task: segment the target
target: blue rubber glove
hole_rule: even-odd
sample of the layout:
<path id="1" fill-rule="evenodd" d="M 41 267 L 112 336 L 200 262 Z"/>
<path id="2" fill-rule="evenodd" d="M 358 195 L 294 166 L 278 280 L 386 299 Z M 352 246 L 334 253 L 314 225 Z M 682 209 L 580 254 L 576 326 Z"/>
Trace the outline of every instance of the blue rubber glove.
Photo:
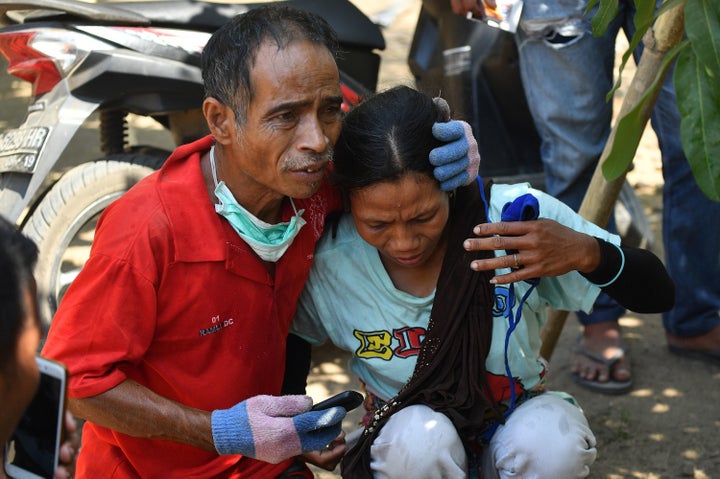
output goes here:
<path id="1" fill-rule="evenodd" d="M 520 221 L 527 221 L 538 220 L 540 211 L 539 203 L 536 197 L 531 194 L 527 193 L 516 198 L 511 202 L 506 203 L 503 207 L 501 213 L 501 221 L 505 222 Z M 540 278 L 533 278 L 525 281 L 531 284 L 537 284 Z M 506 250 L 507 255 L 516 255 L 519 250 Z"/>
<path id="2" fill-rule="evenodd" d="M 429 161 L 435 166 L 434 173 L 435 178 L 440 182 L 442 191 L 450 191 L 473 182 L 477 176 L 480 162 L 480 156 L 477 143 L 473 135 L 470 125 L 463 121 L 453 120 L 445 122 L 436 122 L 432 128 L 433 137 L 447 143 L 430 151 Z"/>
<path id="3" fill-rule="evenodd" d="M 228 409 L 213 411 L 211 417 L 213 439 L 216 450 L 221 454 L 240 454 L 263 461 L 276 464 L 286 459 L 312 451 L 319 451 L 332 442 L 341 432 L 342 420 L 347 413 L 343 407 L 335 407 L 320 411 L 309 411 L 312 405 L 312 399 L 308 396 L 299 395 L 277 396 L 260 395 L 247 399 Z"/>
<path id="4" fill-rule="evenodd" d="M 514 221 L 527 221 L 539 219 L 539 203 L 536 197 L 531 194 L 527 193 L 516 198 L 511 202 L 506 203 L 503 207 L 501 213 L 501 221 L 505 222 Z"/>

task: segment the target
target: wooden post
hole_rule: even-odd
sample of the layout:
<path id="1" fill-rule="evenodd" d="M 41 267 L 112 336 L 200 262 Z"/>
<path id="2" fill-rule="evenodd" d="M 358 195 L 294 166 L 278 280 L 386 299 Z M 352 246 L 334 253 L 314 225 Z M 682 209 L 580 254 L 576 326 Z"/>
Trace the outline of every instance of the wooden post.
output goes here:
<path id="1" fill-rule="evenodd" d="M 668 71 L 661 72 L 662 63 L 667 52 L 682 40 L 684 29 L 684 5 L 680 4 L 659 16 L 654 26 L 648 30 L 644 37 L 644 50 L 620 110 L 618 118 L 621 118 L 636 106 L 658 74 L 662 75 L 661 83 Z M 600 226 L 607 226 L 626 176 L 627 170 L 614 181 L 607 181 L 602 172 L 602 166 L 610 152 L 617 128 L 617 120 L 612 129 L 585 196 L 579 210 L 580 215 Z M 568 315 L 567 311 L 550 310 L 548 321 L 541 331 L 542 344 L 541 349 L 541 356 L 549 361 L 559 338 Z M 644 126 L 646 125 L 659 94 L 659 87 L 654 95 L 640 108 Z"/>

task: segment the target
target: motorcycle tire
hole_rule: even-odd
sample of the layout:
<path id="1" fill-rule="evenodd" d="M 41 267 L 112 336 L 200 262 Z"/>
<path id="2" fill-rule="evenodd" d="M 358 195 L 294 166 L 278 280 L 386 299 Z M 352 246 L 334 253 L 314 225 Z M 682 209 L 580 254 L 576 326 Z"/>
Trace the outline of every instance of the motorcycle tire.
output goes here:
<path id="1" fill-rule="evenodd" d="M 88 256 L 98 218 L 104 209 L 132 186 L 158 168 L 167 156 L 153 156 L 138 154 L 116 154 L 91 162 L 79 165 L 66 172 L 53 186 L 38 204 L 23 227 L 23 232 L 38 245 L 39 257 L 35 271 L 40 309 L 39 313 L 43 323 L 43 338 L 60 301 L 67 288 L 81 270 Z"/>

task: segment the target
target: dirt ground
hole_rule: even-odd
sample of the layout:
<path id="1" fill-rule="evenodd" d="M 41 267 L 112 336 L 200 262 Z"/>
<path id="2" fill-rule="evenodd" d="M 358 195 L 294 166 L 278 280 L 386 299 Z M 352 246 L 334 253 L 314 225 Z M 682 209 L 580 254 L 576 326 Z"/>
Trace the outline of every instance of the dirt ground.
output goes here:
<path id="1" fill-rule="evenodd" d="M 625 342 L 633 360 L 634 390 L 626 395 L 613 397 L 590 392 L 576 385 L 571 378 L 569 368 L 570 353 L 581 328 L 573 316 L 569 316 L 550 363 L 549 388 L 568 392 L 575 396 L 583 407 L 597 438 L 599 455 L 590 477 L 607 479 L 720 478 L 720 368 L 673 356 L 667 350 L 660 316 L 629 314 L 621 319 Z M 392 21 L 384 30 L 388 48 L 384 51 L 380 75 L 381 88 L 401 83 L 412 84 L 412 78 L 406 66 L 409 45 L 420 4 L 419 0 L 360 0 L 355 3 L 371 16 L 386 12 Z M 662 179 L 657 143 L 651 129 L 647 130 L 636 158 L 634 171 L 628 176 L 645 207 L 655 235 L 654 251 L 663 258 L 660 232 L 661 196 Z M 347 357 L 331 347 L 323 345 L 317 352 L 308 392 L 318 400 L 343 389 L 357 387 L 356 381 L 345 373 Z M 318 472 L 319 479 L 339 477 L 337 473 Z M 346 423 L 350 429 L 358 417 L 355 413 Z M 632 70 L 623 75 L 631 78 Z"/>
<path id="2" fill-rule="evenodd" d="M 621 479 L 693 478 L 697 479 L 720 478 L 720 369 L 694 361 L 674 357 L 667 352 L 660 315 L 627 314 L 621 321 L 625 334 L 625 341 L 633 360 L 634 390 L 625 396 L 613 397 L 591 393 L 577 386 L 571 379 L 569 371 L 569 355 L 580 328 L 572 316 L 568 319 L 550 364 L 549 387 L 573 394 L 580 402 L 598 439 L 599 457 L 591 473 L 592 478 Z M 384 32 L 388 47 L 382 54 L 381 88 L 401 83 L 413 84 L 406 63 L 410 40 L 419 9 L 420 0 L 354 0 L 359 7 L 374 18 L 381 18 L 389 23 Z M 655 250 L 658 255 L 663 255 L 659 238 L 661 199 L 659 194 L 662 183 L 657 146 L 653 133 L 649 132 L 644 138 L 635 162 L 635 170 L 628 176 L 644 204 L 655 233 Z M 331 347 L 325 346 L 317 349 L 308 391 L 317 401 L 341 390 L 358 387 L 355 379 L 348 375 L 345 368 L 347 357 Z M 0 129 L 17 126 L 24 108 L 3 73 L 0 91 Z M 317 471 L 318 479 L 335 479 L 340 474 Z M 357 420 L 357 412 L 346 419 L 346 430 L 351 430 Z"/>

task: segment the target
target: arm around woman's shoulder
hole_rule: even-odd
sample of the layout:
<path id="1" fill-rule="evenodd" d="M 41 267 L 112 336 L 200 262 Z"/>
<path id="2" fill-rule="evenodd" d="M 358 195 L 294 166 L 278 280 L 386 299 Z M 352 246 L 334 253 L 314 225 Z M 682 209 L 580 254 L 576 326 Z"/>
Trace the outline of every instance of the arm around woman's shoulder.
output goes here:
<path id="1" fill-rule="evenodd" d="M 525 184 L 513 185 L 493 185 L 490 201 L 490 220 L 494 222 L 477 225 L 474 230 L 475 238 L 468 238 L 463 245 L 467 251 L 488 250 L 504 250 L 505 254 L 483 260 L 474 260 L 470 267 L 477 271 L 492 269 L 506 271 L 509 267 L 511 272 L 498 274 L 491 281 L 497 284 L 503 284 L 541 277 L 558 276 L 575 269 L 592 283 L 598 286 L 626 308 L 639 313 L 655 313 L 669 310 L 674 304 L 674 283 L 659 258 L 649 251 L 622 245 L 618 236 L 610 233 L 586 220 L 560 201 Z M 504 205 L 519 195 L 528 193 L 537 197 L 541 216 L 538 220 L 505 222 L 498 221 Z"/>
<path id="2" fill-rule="evenodd" d="M 640 313 L 657 313 L 667 311 L 674 306 L 675 296 L 675 285 L 660 259 L 654 254 L 647 250 L 624 245 L 617 246 L 596 237 L 601 258 L 598 267 L 590 273 L 582 274 L 587 279 L 598 286 L 625 308 Z"/>

